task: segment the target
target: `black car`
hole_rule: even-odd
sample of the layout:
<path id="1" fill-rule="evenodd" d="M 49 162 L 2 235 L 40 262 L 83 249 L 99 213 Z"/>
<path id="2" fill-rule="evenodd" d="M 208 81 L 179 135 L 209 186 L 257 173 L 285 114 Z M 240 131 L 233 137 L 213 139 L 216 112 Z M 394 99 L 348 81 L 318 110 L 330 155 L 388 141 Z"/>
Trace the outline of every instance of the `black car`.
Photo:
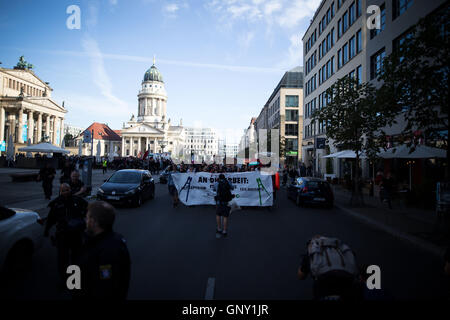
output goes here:
<path id="1" fill-rule="evenodd" d="M 332 189 L 330 185 L 327 181 L 321 179 L 309 177 L 302 177 L 300 178 L 294 179 L 288 187 L 288 198 L 295 200 L 297 205 L 300 206 L 304 204 L 319 204 L 324 205 L 329 208 L 332 208 L 334 204 L 334 197 Z"/>
<path id="2" fill-rule="evenodd" d="M 115 203 L 131 204 L 137 207 L 141 206 L 141 205 L 145 199 L 153 199 L 155 195 L 155 184 L 150 172 L 146 170 L 130 169 L 116 171 L 98 190 L 97 195 L 97 199 Z"/>

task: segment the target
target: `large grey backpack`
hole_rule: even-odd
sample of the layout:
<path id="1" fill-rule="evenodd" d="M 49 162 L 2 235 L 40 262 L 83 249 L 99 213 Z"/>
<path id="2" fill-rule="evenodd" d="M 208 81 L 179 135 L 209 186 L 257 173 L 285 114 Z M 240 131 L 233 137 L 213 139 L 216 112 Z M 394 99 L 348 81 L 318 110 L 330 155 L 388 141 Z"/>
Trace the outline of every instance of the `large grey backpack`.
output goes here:
<path id="1" fill-rule="evenodd" d="M 310 261 L 310 268 L 312 276 L 316 278 L 330 271 L 344 271 L 355 277 L 358 273 L 357 265 L 354 254 L 350 247 L 340 241 L 339 239 L 335 238 L 320 237 L 311 239 L 311 240 L 308 246 L 308 253 Z"/>

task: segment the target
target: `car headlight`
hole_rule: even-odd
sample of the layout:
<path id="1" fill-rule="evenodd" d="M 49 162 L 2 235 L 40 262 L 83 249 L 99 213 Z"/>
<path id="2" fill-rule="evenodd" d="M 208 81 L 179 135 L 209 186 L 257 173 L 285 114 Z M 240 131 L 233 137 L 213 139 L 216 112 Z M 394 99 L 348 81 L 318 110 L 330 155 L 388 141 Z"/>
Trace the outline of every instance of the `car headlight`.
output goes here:
<path id="1" fill-rule="evenodd" d="M 104 192 L 100 187 L 98 190 L 99 193 L 103 194 Z"/>

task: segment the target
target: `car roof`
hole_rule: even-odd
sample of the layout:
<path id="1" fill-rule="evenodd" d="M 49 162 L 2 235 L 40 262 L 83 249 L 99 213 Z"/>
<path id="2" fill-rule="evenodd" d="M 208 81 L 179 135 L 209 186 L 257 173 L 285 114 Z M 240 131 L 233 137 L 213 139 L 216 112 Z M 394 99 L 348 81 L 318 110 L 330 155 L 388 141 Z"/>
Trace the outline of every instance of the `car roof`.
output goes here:
<path id="1" fill-rule="evenodd" d="M 313 177 L 301 177 L 301 179 L 304 179 L 305 181 L 309 181 L 313 182 L 311 181 L 320 182 L 326 182 L 328 181 L 319 178 Z"/>

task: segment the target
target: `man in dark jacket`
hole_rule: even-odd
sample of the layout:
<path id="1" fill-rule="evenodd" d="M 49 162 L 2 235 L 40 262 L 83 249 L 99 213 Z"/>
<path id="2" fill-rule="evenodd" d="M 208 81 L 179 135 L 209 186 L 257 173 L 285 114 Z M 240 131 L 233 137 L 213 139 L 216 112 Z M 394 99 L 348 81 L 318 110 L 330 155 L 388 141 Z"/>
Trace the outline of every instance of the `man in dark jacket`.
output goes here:
<path id="1" fill-rule="evenodd" d="M 123 237 L 113 231 L 113 226 L 115 218 L 115 209 L 110 204 L 101 201 L 97 201 L 89 204 L 86 219 L 86 228 L 87 240 L 83 248 L 83 253 L 78 261 L 78 265 L 81 271 L 81 290 L 75 293 L 74 298 L 85 299 L 102 299 L 125 300 L 128 292 L 130 277 L 130 258 L 126 243 Z"/>
<path id="2" fill-rule="evenodd" d="M 53 180 L 56 174 L 55 170 L 49 162 L 45 167 L 40 170 L 37 181 L 42 181 L 42 185 L 46 199 L 50 200 L 52 195 L 52 192 Z"/>
<path id="3" fill-rule="evenodd" d="M 216 233 L 218 237 L 222 236 L 227 237 L 228 219 L 231 208 L 228 206 L 228 202 L 232 200 L 235 196 L 231 194 L 231 190 L 234 188 L 230 182 L 226 179 L 224 174 L 220 174 L 218 182 L 215 184 L 214 189 L 216 192 L 215 200 L 217 205 L 216 210 L 216 225 L 217 223 Z"/>
<path id="4" fill-rule="evenodd" d="M 82 237 L 85 226 L 84 220 L 87 207 L 87 201 L 71 194 L 71 189 L 68 184 L 63 183 L 60 188 L 60 195 L 49 203 L 50 210 L 46 222 L 44 236 L 49 237 L 49 232 L 53 225 L 57 225 L 55 235 L 52 239 L 57 248 L 57 254 L 58 270 L 63 281 L 66 276 L 66 270 L 69 265 L 73 264 L 80 254 L 82 245 Z"/>

